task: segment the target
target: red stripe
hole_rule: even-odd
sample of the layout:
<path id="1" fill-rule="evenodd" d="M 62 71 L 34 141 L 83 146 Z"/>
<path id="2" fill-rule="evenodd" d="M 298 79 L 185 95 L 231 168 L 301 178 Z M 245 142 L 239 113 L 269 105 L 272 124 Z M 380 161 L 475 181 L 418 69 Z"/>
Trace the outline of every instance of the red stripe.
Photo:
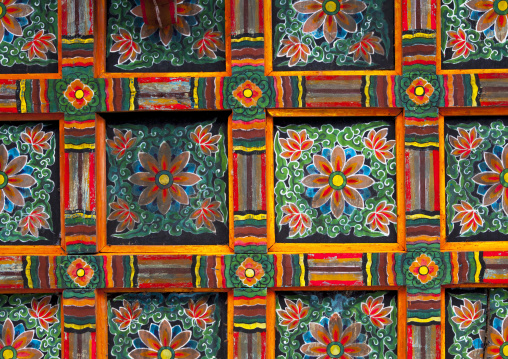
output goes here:
<path id="1" fill-rule="evenodd" d="M 311 108 L 332 107 L 361 107 L 361 103 L 360 102 L 354 103 L 356 102 L 326 102 L 310 103 L 306 102 L 306 107 Z"/>
<path id="2" fill-rule="evenodd" d="M 486 107 L 490 106 L 493 107 L 508 106 L 508 101 L 481 101 L 481 106 Z"/>
<path id="3" fill-rule="evenodd" d="M 95 211 L 96 207 L 96 186 L 95 165 L 95 153 L 91 153 L 89 157 L 89 193 L 90 209 L 91 211 Z"/>
<path id="4" fill-rule="evenodd" d="M 68 35 L 67 25 L 68 23 L 67 16 L 68 18 L 67 11 L 67 1 L 63 1 L 61 2 L 62 12 L 62 19 L 61 23 L 62 29 L 62 36 L 64 36 Z"/>
<path id="5" fill-rule="evenodd" d="M 309 286 L 364 286 L 365 284 L 361 281 L 351 281 L 331 280 L 325 280 L 321 281 L 309 281 Z"/>
<path id="6" fill-rule="evenodd" d="M 88 30 L 88 35 L 93 35 L 93 28 L 94 10 L 93 3 L 94 5 L 94 0 L 89 0 L 89 15 L 88 19 L 90 19 L 90 27 Z"/>
<path id="7" fill-rule="evenodd" d="M 96 346 L 96 333 L 95 331 L 91 333 L 91 359 L 96 359 L 96 351 L 97 353 Z"/>
<path id="8" fill-rule="evenodd" d="M 93 61 L 88 61 L 90 62 L 82 62 L 64 63 L 63 62 L 62 67 L 86 67 L 93 66 Z"/>
<path id="9" fill-rule="evenodd" d="M 362 258 L 362 253 L 338 253 L 336 254 L 308 254 L 308 259 L 324 259 L 343 258 Z"/>
<path id="10" fill-rule="evenodd" d="M 433 151 L 433 155 L 434 177 L 434 186 L 435 200 L 434 205 L 435 211 L 439 211 L 440 209 L 440 191 L 439 170 L 439 151 Z"/>
<path id="11" fill-rule="evenodd" d="M 236 29 L 236 22 L 235 5 L 235 1 L 231 1 L 230 13 L 231 23 L 231 31 L 233 34 Z"/>
<path id="12" fill-rule="evenodd" d="M 266 331 L 264 331 L 260 333 L 261 339 L 261 355 L 262 353 L 261 359 L 265 359 L 266 357 Z"/>
<path id="13" fill-rule="evenodd" d="M 238 211 L 239 206 L 238 203 L 238 191 L 239 193 L 238 184 L 238 155 L 237 153 L 233 153 L 233 201 L 234 211 Z"/>
<path id="14" fill-rule="evenodd" d="M 65 185 L 64 192 L 64 206 L 65 210 L 69 210 L 70 206 L 69 191 L 70 193 L 69 184 L 69 153 L 65 153 L 65 157 L 64 176 L 64 187 Z"/>
<path id="15" fill-rule="evenodd" d="M 436 0 L 433 0 L 431 3 L 431 28 L 432 30 L 436 30 L 436 11 L 437 7 Z"/>
<path id="16" fill-rule="evenodd" d="M 508 256 L 508 251 L 502 252 L 486 251 L 488 252 L 483 252 L 483 257 L 495 257 Z"/>
<path id="17" fill-rule="evenodd" d="M 190 78 L 181 77 L 183 78 L 174 77 L 176 78 L 162 77 L 146 77 L 144 78 L 139 78 L 137 79 L 138 83 L 161 83 L 182 82 L 190 82 Z"/>
<path id="18" fill-rule="evenodd" d="M 266 153 L 261 154 L 261 202 L 262 200 L 261 206 L 262 210 L 266 210 L 266 197 L 265 184 L 266 180 L 265 176 L 266 166 Z"/>
<path id="19" fill-rule="evenodd" d="M 263 29 L 264 21 L 264 13 L 263 2 L 262 0 L 258 0 L 259 8 L 259 28 L 262 29 Z"/>
<path id="20" fill-rule="evenodd" d="M 249 300 L 262 299 L 262 300 L 266 299 L 266 296 L 256 296 L 252 297 L 242 296 L 234 296 L 234 299 L 237 300 Z"/>
<path id="21" fill-rule="evenodd" d="M 506 279 L 488 279 L 484 278 L 483 281 L 484 283 L 488 283 L 499 284 L 508 283 L 508 278 Z"/>
<path id="22" fill-rule="evenodd" d="M 413 326 L 409 325 L 407 327 L 407 357 L 408 359 L 412 359 L 413 357 L 413 340 L 412 327 Z"/>
<path id="23" fill-rule="evenodd" d="M 185 259 L 192 260 L 192 255 L 142 255 L 138 256 L 138 261 L 147 260 L 170 260 Z"/>
<path id="24" fill-rule="evenodd" d="M 14 289 L 23 288 L 23 284 L 20 284 L 16 285 L 0 285 L 0 289 Z"/>
<path id="25" fill-rule="evenodd" d="M 189 109 L 192 107 L 191 106 L 180 104 L 174 104 L 170 105 L 153 105 L 139 106 L 139 109 L 154 110 L 174 109 Z"/>
<path id="26" fill-rule="evenodd" d="M 324 75 L 320 75 L 318 76 L 307 76 L 306 79 L 308 81 L 313 81 L 311 80 L 318 81 L 332 81 L 343 80 L 348 81 L 357 80 L 361 80 L 363 76 L 341 76 L 337 75 L 335 76 L 327 75 L 329 76 Z"/>
<path id="27" fill-rule="evenodd" d="M 64 359 L 69 359 L 69 334 L 68 332 L 64 332 L 64 336 L 63 353 L 64 351 L 63 355 Z"/>
<path id="28" fill-rule="evenodd" d="M 436 325 L 436 358 L 439 359 L 441 358 L 441 325 Z"/>
<path id="29" fill-rule="evenodd" d="M 405 190 L 406 196 L 406 201 L 405 208 L 406 206 L 406 211 L 410 211 L 411 209 L 411 190 L 410 192 L 411 186 L 410 165 L 409 161 L 410 155 L 409 157 L 409 152 L 405 151 L 405 184 L 406 192 Z"/>
<path id="30" fill-rule="evenodd" d="M 408 30 L 407 15 L 407 0 L 402 0 L 402 21 L 403 31 L 407 31 Z"/>
<path id="31" fill-rule="evenodd" d="M 0 113 L 18 113 L 18 111 L 16 107 L 11 107 L 13 108 L 6 108 L 0 109 Z"/>
<path id="32" fill-rule="evenodd" d="M 404 65 L 408 66 L 413 65 L 419 64 L 422 65 L 431 65 L 435 64 L 435 61 L 430 61 L 432 60 L 426 61 L 419 59 L 407 60 L 407 58 L 404 58 Z M 408 58 L 411 59 L 411 57 Z"/>
<path id="33" fill-rule="evenodd" d="M 172 283 L 145 283 L 139 284 L 139 288 L 192 288 L 193 284 L 190 282 L 174 282 Z"/>
<path id="34" fill-rule="evenodd" d="M 240 354 L 242 354 L 239 348 L 239 332 L 235 331 L 234 331 L 233 335 L 234 339 L 234 355 L 233 359 L 238 359 Z M 230 2 L 233 4 L 234 2 L 235 1 Z"/>
<path id="35" fill-rule="evenodd" d="M 1 80 L 0 78 L 0 84 L 15 84 L 16 82 L 16 80 Z"/>
<path id="36" fill-rule="evenodd" d="M 495 79 L 504 78 L 508 78 L 508 74 L 504 73 L 479 73 L 477 75 L 480 80 L 483 79 Z"/>

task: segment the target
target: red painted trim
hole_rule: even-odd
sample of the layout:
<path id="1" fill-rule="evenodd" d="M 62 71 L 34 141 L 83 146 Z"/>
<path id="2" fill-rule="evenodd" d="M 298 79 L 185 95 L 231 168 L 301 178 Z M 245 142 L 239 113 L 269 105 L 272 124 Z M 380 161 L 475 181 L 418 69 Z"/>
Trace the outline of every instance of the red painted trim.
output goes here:
<path id="1" fill-rule="evenodd" d="M 266 153 L 262 153 L 264 154 L 261 154 L 261 201 L 261 208 L 262 210 L 266 210 L 266 189 L 265 191 L 266 185 L 266 174 L 265 176 L 266 170 Z"/>
<path id="2" fill-rule="evenodd" d="M 234 211 L 238 211 L 239 206 L 238 203 L 238 197 L 239 193 L 238 184 L 238 157 L 237 153 L 233 153 L 233 205 Z"/>
<path id="3" fill-rule="evenodd" d="M 435 195 L 434 204 L 435 211 L 439 211 L 440 209 L 440 185 L 439 172 L 440 168 L 439 161 L 439 151 L 435 150 L 433 152 L 434 180 L 434 191 Z"/>

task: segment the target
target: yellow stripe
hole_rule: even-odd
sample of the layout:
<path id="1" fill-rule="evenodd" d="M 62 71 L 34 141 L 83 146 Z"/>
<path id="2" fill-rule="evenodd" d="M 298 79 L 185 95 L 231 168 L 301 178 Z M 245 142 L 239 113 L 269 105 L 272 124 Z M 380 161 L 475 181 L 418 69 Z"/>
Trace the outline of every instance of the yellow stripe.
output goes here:
<path id="1" fill-rule="evenodd" d="M 371 286 L 372 284 L 372 276 L 371 272 L 372 260 L 372 253 L 367 253 L 367 262 L 366 266 L 367 278 L 367 286 Z"/>
<path id="2" fill-rule="evenodd" d="M 75 213 L 73 214 L 65 214 L 65 218 L 67 219 L 78 218 L 95 219 L 96 217 L 97 216 L 93 214 Z"/>
<path id="3" fill-rule="evenodd" d="M 196 288 L 201 288 L 201 281 L 199 273 L 200 264 L 200 260 L 201 256 L 197 255 L 199 256 L 196 256 L 196 265 L 195 269 L 196 283 Z"/>
<path id="4" fill-rule="evenodd" d="M 414 215 L 407 215 L 406 218 L 408 220 L 427 219 L 438 219 L 441 217 L 438 215 L 430 216 L 422 214 L 416 214 Z"/>
<path id="5" fill-rule="evenodd" d="M 134 84 L 134 78 L 130 78 L 129 81 L 129 88 L 131 92 L 129 110 L 133 110 L 135 109 L 134 105 L 134 101 L 136 93 L 136 90 Z"/>
<path id="6" fill-rule="evenodd" d="M 250 41 L 264 41 L 264 37 L 241 37 L 243 38 L 235 39 L 231 39 L 231 42 L 235 42 Z"/>
<path id="7" fill-rule="evenodd" d="M 472 106 L 475 107 L 477 106 L 476 98 L 478 95 L 478 87 L 476 84 L 475 74 L 471 74 L 471 84 L 473 93 L 472 94 Z"/>
<path id="8" fill-rule="evenodd" d="M 69 328 L 71 328 L 79 330 L 87 328 L 91 328 L 93 329 L 95 328 L 95 324 L 91 324 L 79 325 L 68 323 L 64 323 L 64 327 Z"/>
<path id="9" fill-rule="evenodd" d="M 66 44 L 70 44 L 81 43 L 81 44 L 88 43 L 93 43 L 94 41 L 94 39 L 93 38 L 85 39 L 75 38 L 77 39 L 62 39 L 62 43 Z"/>
<path id="10" fill-rule="evenodd" d="M 236 151 L 252 152 L 255 151 L 261 151 L 265 150 L 265 146 L 255 147 L 236 146 L 233 146 L 233 150 Z"/>
<path id="11" fill-rule="evenodd" d="M 439 143 L 437 142 L 428 142 L 424 143 L 412 142 L 406 142 L 405 144 L 406 146 L 423 147 L 428 147 L 432 146 L 435 147 L 439 147 Z"/>
<path id="12" fill-rule="evenodd" d="M 370 85 L 370 75 L 367 75 L 366 78 L 366 83 L 364 92 L 366 97 L 366 107 L 370 107 L 370 103 L 369 90 L 368 92 Z"/>
<path id="13" fill-rule="evenodd" d="M 26 80 L 21 80 L 20 83 L 20 100 L 21 104 L 20 105 L 21 113 L 25 113 L 27 112 L 26 105 L 26 101 L 24 97 L 25 92 L 26 88 Z"/>
<path id="14" fill-rule="evenodd" d="M 33 283 L 30 272 L 31 262 L 31 257 L 29 256 L 26 257 L 27 265 L 25 271 L 25 272 L 27 279 L 29 288 L 33 289 Z"/>
<path id="15" fill-rule="evenodd" d="M 69 144 L 65 144 L 65 149 L 95 149 L 95 144 L 83 144 L 79 145 Z"/>
<path id="16" fill-rule="evenodd" d="M 135 269 L 134 266 L 134 256 L 131 255 L 130 258 L 130 265 L 131 269 L 130 284 L 131 288 L 135 287 L 134 286 L 133 280 L 134 276 Z"/>
<path id="17" fill-rule="evenodd" d="M 262 329 L 266 329 L 266 323 L 254 323 L 250 324 L 238 323 L 234 323 L 234 327 L 237 327 L 247 329 L 254 329 L 258 328 Z"/>
<path id="18" fill-rule="evenodd" d="M 302 107 L 302 97 L 303 93 L 302 84 L 302 76 L 298 76 L 298 87 L 299 91 L 298 96 L 298 107 Z"/>
<path id="19" fill-rule="evenodd" d="M 198 94 L 197 90 L 198 86 L 198 82 L 199 78 L 195 78 L 194 83 L 195 81 L 193 95 L 194 99 L 194 103 L 195 103 L 194 107 L 196 110 L 199 106 L 198 105 Z"/>
<path id="20" fill-rule="evenodd" d="M 304 256 L 305 255 L 301 254 L 299 256 L 299 263 L 301 272 L 300 281 L 300 286 L 303 287 L 305 286 L 305 275 Z"/>
<path id="21" fill-rule="evenodd" d="M 426 33 L 417 33 L 415 34 L 407 34 L 402 36 L 403 39 L 423 38 L 435 38 L 437 34 L 433 33 L 428 34 Z"/>
<path id="22" fill-rule="evenodd" d="M 266 219 L 266 214 L 260 214 L 256 215 L 250 214 L 246 214 L 248 215 L 234 215 L 234 220 L 245 220 L 249 219 L 262 220 Z"/>
<path id="23" fill-rule="evenodd" d="M 424 319 L 418 318 L 408 318 L 407 320 L 408 324 L 410 322 L 420 323 L 424 323 L 435 322 L 435 321 L 440 322 L 441 318 L 439 317 L 432 317 Z"/>
<path id="24" fill-rule="evenodd" d="M 474 252 L 474 254 L 476 265 L 475 282 L 475 283 L 479 283 L 480 281 L 481 264 L 479 258 L 479 252 Z"/>

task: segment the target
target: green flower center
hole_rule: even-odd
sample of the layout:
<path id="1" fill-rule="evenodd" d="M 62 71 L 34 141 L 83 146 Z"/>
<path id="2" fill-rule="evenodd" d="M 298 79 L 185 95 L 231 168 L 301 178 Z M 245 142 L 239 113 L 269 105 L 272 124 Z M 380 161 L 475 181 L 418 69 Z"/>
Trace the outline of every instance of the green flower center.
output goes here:
<path id="1" fill-rule="evenodd" d="M 414 90 L 414 94 L 417 96 L 423 96 L 425 94 L 425 90 L 423 86 L 417 86 Z"/>
<path id="2" fill-rule="evenodd" d="M 5 5 L 4 4 L 0 2 L 0 19 L 4 17 L 7 13 L 7 9 Z"/>
<path id="3" fill-rule="evenodd" d="M 336 190 L 340 190 L 344 188 L 345 187 L 347 183 L 347 179 L 343 172 L 339 172 L 341 171 L 336 171 L 331 174 L 329 178 L 329 184 L 332 188 Z"/>
<path id="4" fill-rule="evenodd" d="M 427 275 L 429 272 L 429 270 L 427 266 L 421 266 L 419 269 L 419 274 L 422 275 Z"/>
<path id="5" fill-rule="evenodd" d="M 337 14 L 340 10 L 340 2 L 337 0 L 325 0 L 322 4 L 323 11 L 328 15 L 333 15 Z"/>
<path id="6" fill-rule="evenodd" d="M 327 354 L 332 358 L 340 358 L 344 353 L 344 348 L 342 344 L 338 342 L 331 342 L 327 347 Z"/>
<path id="7" fill-rule="evenodd" d="M 506 0 L 496 0 L 493 7 L 494 11 L 499 15 L 504 15 L 508 14 L 508 1 Z"/>
<path id="8" fill-rule="evenodd" d="M 157 173 L 155 180 L 156 183 L 159 188 L 163 189 L 171 187 L 173 183 L 173 175 L 168 171 L 164 170 Z"/>
<path id="9" fill-rule="evenodd" d="M 174 353 L 175 354 L 173 349 L 169 347 L 161 347 L 159 350 L 158 355 L 158 359 L 171 359 L 175 357 Z"/>
<path id="10" fill-rule="evenodd" d="M 5 346 L 0 352 L 1 359 L 13 359 L 17 357 L 17 353 L 15 349 L 11 346 Z"/>
<path id="11" fill-rule="evenodd" d="M 4 172 L 0 171 L 0 189 L 4 188 L 8 183 L 8 178 L 6 174 Z"/>
<path id="12" fill-rule="evenodd" d="M 508 358 L 508 342 L 504 342 L 501 346 L 500 349 L 500 353 L 501 357 L 505 359 Z"/>
<path id="13" fill-rule="evenodd" d="M 504 187 L 508 187 L 508 168 L 504 170 L 503 170 L 500 175 L 500 182 Z"/>

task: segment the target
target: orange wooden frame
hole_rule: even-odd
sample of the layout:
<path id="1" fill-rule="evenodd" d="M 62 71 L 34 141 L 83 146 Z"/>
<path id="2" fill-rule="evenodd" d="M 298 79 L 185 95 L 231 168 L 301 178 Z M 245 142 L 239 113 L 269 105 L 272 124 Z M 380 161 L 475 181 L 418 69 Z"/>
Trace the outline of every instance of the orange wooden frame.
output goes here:
<path id="1" fill-rule="evenodd" d="M 440 109 L 439 122 L 439 140 L 440 162 L 440 238 L 442 251 L 470 251 L 493 250 L 508 250 L 508 241 L 482 241 L 468 242 L 465 238 L 464 242 L 450 242 L 446 241 L 446 233 L 447 229 L 446 216 L 446 198 L 445 187 L 446 183 L 445 174 L 445 166 L 444 131 L 445 117 L 450 116 L 461 116 L 468 117 L 472 116 L 476 117 L 481 116 L 508 116 L 508 108 L 503 108 L 450 108 Z"/>
<path id="2" fill-rule="evenodd" d="M 139 73 L 135 72 L 117 72 L 119 73 L 106 72 L 106 52 L 107 22 L 107 7 L 106 0 L 97 0 L 95 8 L 95 19 L 94 32 L 95 36 L 94 57 L 94 76 L 97 78 L 122 78 L 133 77 L 137 78 L 150 77 L 175 77 L 179 78 L 186 77 L 224 77 L 231 76 L 231 7 L 230 0 L 225 0 L 225 54 L 226 70 L 222 72 L 154 72 Z"/>
<path id="3" fill-rule="evenodd" d="M 401 0 L 394 0 L 394 49 L 394 58 L 395 66 L 394 70 L 370 70 L 366 69 L 360 70 L 340 70 L 318 71 L 273 71 L 273 53 L 272 22 L 272 0 L 264 0 L 264 23 L 265 45 L 265 76 L 302 76 L 325 75 L 402 75 L 402 15 Z"/>
<path id="4" fill-rule="evenodd" d="M 180 292 L 193 293 L 208 293 L 225 292 L 228 296 L 226 323 L 227 327 L 227 355 L 229 359 L 233 359 L 234 355 L 234 341 L 232 340 L 234 328 L 234 295 L 233 290 L 207 289 L 209 288 L 191 289 L 176 288 L 171 290 L 151 289 L 106 289 L 96 290 L 96 317 L 103 320 L 97 320 L 96 329 L 97 358 L 108 358 L 108 337 L 107 304 L 107 293 L 113 293 L 122 294 L 120 293 L 153 292 L 166 293 L 173 292 L 182 293 Z"/>
<path id="5" fill-rule="evenodd" d="M 60 245 L 3 245 L 0 252 L 4 255 L 25 255 L 28 253 L 36 253 L 39 255 L 61 255 L 65 254 L 65 205 L 64 201 L 65 187 L 65 163 L 64 130 L 64 118 L 63 114 L 2 114 L 0 117 L 0 123 L 6 121 L 35 122 L 40 121 L 44 122 L 51 121 L 59 121 L 59 147 L 58 151 L 59 155 L 59 177 L 60 185 L 58 188 L 58 183 L 55 183 L 55 190 L 59 189 L 60 195 L 60 241 Z"/>
<path id="6" fill-rule="evenodd" d="M 326 243 L 325 248 L 328 253 L 349 252 L 405 252 L 406 238 L 404 192 L 404 165 L 404 140 L 404 123 L 403 112 L 395 107 L 385 109 L 298 109 L 278 110 L 270 109 L 267 114 L 266 137 L 266 146 L 267 160 L 266 171 L 267 205 L 267 228 L 268 234 L 267 243 L 270 253 L 323 253 L 323 243 L 275 243 L 275 214 L 274 194 L 273 121 L 273 117 L 322 117 L 355 116 L 367 117 L 384 116 L 396 116 L 395 124 L 396 134 L 396 186 L 397 218 L 397 243 L 378 243 L 368 246 L 364 243 Z"/>
<path id="7" fill-rule="evenodd" d="M 312 287 L 280 288 L 272 288 L 268 289 L 267 298 L 267 342 L 266 346 L 267 350 L 266 355 L 266 359 L 275 359 L 275 355 L 276 341 L 275 337 L 276 313 L 276 292 L 287 291 L 313 291 L 320 292 L 331 291 L 335 292 L 342 291 L 378 291 L 382 290 L 391 291 L 397 291 L 397 317 L 398 321 L 397 325 L 397 358 L 406 358 L 406 350 L 407 344 L 406 340 L 407 330 L 407 295 L 406 288 L 398 286 L 396 287 L 378 286 L 368 287 L 355 287 L 345 286 L 343 287 Z"/>
<path id="8" fill-rule="evenodd" d="M 102 253 L 121 253 L 138 254 L 151 253 L 174 254 L 203 254 L 210 255 L 229 254 L 234 253 L 234 218 L 232 205 L 233 201 L 233 177 L 229 174 L 233 166 L 232 113 L 229 117 L 227 126 L 228 140 L 228 199 L 229 245 L 181 245 L 177 246 L 169 245 L 109 245 L 107 242 L 107 207 L 106 182 L 107 178 L 106 167 L 106 121 L 98 114 L 96 114 L 96 160 L 97 166 L 96 171 L 97 181 L 97 237 L 98 251 Z"/>

